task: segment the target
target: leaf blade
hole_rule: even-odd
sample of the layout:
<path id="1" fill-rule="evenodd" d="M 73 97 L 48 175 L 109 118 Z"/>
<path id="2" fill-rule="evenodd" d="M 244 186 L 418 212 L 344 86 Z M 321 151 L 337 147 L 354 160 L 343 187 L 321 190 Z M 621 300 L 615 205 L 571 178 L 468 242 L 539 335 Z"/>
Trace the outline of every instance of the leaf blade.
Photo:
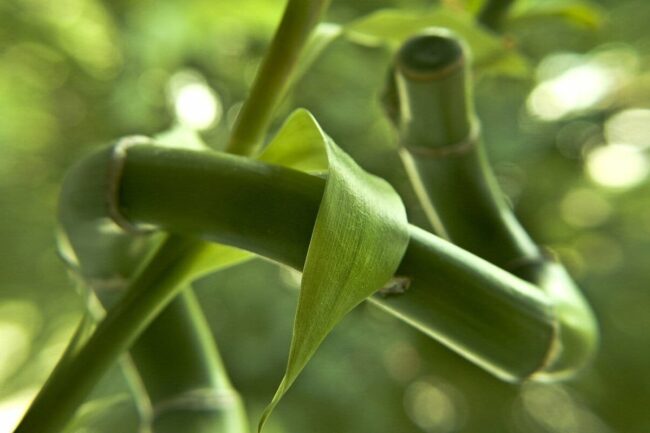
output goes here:
<path id="1" fill-rule="evenodd" d="M 346 35 L 351 41 L 359 44 L 372 46 L 387 45 L 395 49 L 410 37 L 428 28 L 435 27 L 451 31 L 467 44 L 472 54 L 472 61 L 475 71 L 518 77 L 526 77 L 530 71 L 523 56 L 519 53 L 504 39 L 480 27 L 469 13 L 459 10 L 442 7 L 436 7 L 424 12 L 419 12 L 396 9 L 388 9 L 380 10 L 347 24 L 345 28 Z"/>
<path id="2" fill-rule="evenodd" d="M 405 210 L 399 196 L 387 182 L 364 171 L 328 137 L 319 129 L 322 145 L 326 148 L 329 165 L 329 173 L 306 259 L 286 371 L 273 399 L 262 415 L 259 426 L 260 431 L 276 405 L 293 383 L 326 336 L 343 317 L 366 298 L 379 289 L 392 277 L 399 264 L 407 246 L 409 237 Z M 312 125 L 318 126 L 314 119 Z"/>

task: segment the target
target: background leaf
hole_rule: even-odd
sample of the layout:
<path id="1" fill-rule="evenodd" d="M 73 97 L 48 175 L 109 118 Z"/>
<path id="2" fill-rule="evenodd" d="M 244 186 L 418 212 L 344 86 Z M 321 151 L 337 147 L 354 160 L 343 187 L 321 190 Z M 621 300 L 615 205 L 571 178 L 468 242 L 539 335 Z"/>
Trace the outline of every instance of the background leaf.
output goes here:
<path id="1" fill-rule="evenodd" d="M 423 13 L 413 11 L 384 9 L 352 22 L 346 26 L 346 35 L 352 41 L 360 44 L 373 46 L 386 44 L 395 49 L 404 41 L 415 34 L 431 27 L 436 27 L 450 30 L 462 39 L 467 44 L 471 51 L 474 68 L 518 76 L 527 74 L 529 70 L 526 60 L 503 40 L 495 34 L 489 32 L 478 25 L 470 14 L 464 11 L 439 7 Z"/>
<path id="2" fill-rule="evenodd" d="M 507 20 L 508 24 L 521 24 L 532 23 L 544 19 L 560 19 L 571 25 L 588 29 L 593 30 L 599 29 L 603 24 L 605 17 L 604 11 L 596 4 L 588 1 L 576 0 L 552 0 L 541 2 L 517 2 L 510 13 Z"/>
<path id="3" fill-rule="evenodd" d="M 266 408 L 259 425 L 260 430 L 273 409 L 295 380 L 327 335 L 343 317 L 366 298 L 379 289 L 390 279 L 397 268 L 408 243 L 407 222 L 405 211 L 399 196 L 387 182 L 364 171 L 328 137 L 319 129 L 315 120 L 307 122 L 305 111 L 294 114 L 294 123 L 297 127 L 299 122 L 306 127 L 301 131 L 305 137 L 313 139 L 317 132 L 320 136 L 320 142 L 326 150 L 329 163 L 329 174 L 306 259 L 286 372 L 270 405 Z M 297 128 L 289 137 L 299 139 L 299 133 Z"/>

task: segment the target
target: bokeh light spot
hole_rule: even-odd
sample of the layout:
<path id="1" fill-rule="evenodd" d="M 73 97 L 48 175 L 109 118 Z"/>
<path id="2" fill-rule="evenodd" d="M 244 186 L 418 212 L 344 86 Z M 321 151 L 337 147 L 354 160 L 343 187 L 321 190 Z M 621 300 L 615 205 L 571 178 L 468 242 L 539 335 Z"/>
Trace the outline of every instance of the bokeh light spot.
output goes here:
<path id="1" fill-rule="evenodd" d="M 398 342 L 387 349 L 384 354 L 384 363 L 387 370 L 391 377 L 403 382 L 411 380 L 417 375 L 421 367 L 421 358 L 416 348 L 412 345 L 406 342 Z"/>
<path id="2" fill-rule="evenodd" d="M 410 385 L 407 389 L 405 394 L 404 401 L 406 412 L 413 422 L 426 432 L 433 433 L 443 433 L 455 431 L 460 427 L 463 421 L 463 417 L 456 398 L 454 398 L 454 392 L 446 386 L 440 385 L 427 380 L 419 380 Z"/>
<path id="3" fill-rule="evenodd" d="M 650 147 L 650 109 L 628 109 L 620 112 L 609 118 L 605 124 L 605 134 L 608 142 L 617 143 L 623 143 L 638 146 L 644 148 Z"/>
<path id="4" fill-rule="evenodd" d="M 588 174 L 592 181 L 599 185 L 616 189 L 626 189 L 637 185 L 644 181 L 648 173 L 649 168 L 647 158 L 637 147 L 625 144 L 610 144 L 595 148 L 587 155 L 586 166 Z"/>
<path id="5" fill-rule="evenodd" d="M 219 122 L 223 112 L 221 101 L 216 93 L 203 79 L 200 75 L 192 72 L 183 71 L 174 75 L 170 81 L 171 96 L 176 117 L 179 123 L 184 126 L 194 130 L 204 130 L 213 126 Z"/>
<path id="6" fill-rule="evenodd" d="M 595 64 L 585 64 L 570 69 L 554 79 L 543 82 L 536 87 L 531 94 L 528 101 L 528 107 L 531 112 L 544 120 L 557 120 L 572 112 L 588 108 L 599 102 L 610 93 L 614 86 L 614 80 L 611 74 L 607 69 Z"/>
<path id="7" fill-rule="evenodd" d="M 588 55 L 580 55 L 568 53 L 552 54 L 542 61 L 537 70 L 537 76 L 540 81 L 530 94 L 527 103 L 528 111 L 535 116 L 546 121 L 558 120 L 572 114 L 586 111 L 601 106 L 629 81 L 634 71 L 638 66 L 638 58 L 635 52 L 631 50 L 626 46 L 609 46 Z"/>
<path id="8" fill-rule="evenodd" d="M 612 210 L 608 201 L 595 191 L 584 188 L 572 190 L 565 196 L 561 202 L 560 207 L 562 218 L 568 223 L 576 227 L 585 228 L 598 226 L 604 222 L 610 217 Z"/>

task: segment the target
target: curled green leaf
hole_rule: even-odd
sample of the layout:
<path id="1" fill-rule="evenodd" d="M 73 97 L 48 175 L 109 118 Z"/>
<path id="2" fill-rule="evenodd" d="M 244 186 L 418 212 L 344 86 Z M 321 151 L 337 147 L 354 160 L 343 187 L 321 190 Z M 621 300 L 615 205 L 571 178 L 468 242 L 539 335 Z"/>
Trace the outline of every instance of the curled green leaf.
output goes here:
<path id="1" fill-rule="evenodd" d="M 288 362 L 285 374 L 272 401 L 266 409 L 259 424 L 260 430 L 273 409 L 295 380 L 324 339 L 341 319 L 356 306 L 383 286 L 394 275 L 408 244 L 408 225 L 404 208 L 399 196 L 387 182 L 364 171 L 328 137 L 322 131 L 314 119 L 305 111 L 298 111 L 292 118 L 301 120 L 302 132 L 294 131 L 293 139 L 301 135 L 313 138 L 318 134 L 321 147 L 325 149 L 329 165 L 329 173 L 306 258 Z"/>

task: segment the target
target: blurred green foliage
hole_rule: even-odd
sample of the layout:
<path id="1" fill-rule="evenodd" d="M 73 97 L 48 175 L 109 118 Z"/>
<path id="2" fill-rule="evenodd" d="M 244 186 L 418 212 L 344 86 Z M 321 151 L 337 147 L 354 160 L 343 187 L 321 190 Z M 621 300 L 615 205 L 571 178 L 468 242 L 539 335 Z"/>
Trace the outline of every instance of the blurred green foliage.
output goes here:
<path id="1" fill-rule="evenodd" d="M 650 240 L 650 185 L 646 179 L 650 144 L 650 33 L 650 3 L 640 0 L 601 0 L 596 8 L 584 2 L 519 0 L 497 36 L 463 21 L 474 32 L 502 45 L 529 64 L 528 74 L 506 74 L 508 68 L 487 73 L 478 67 L 474 91 L 483 132 L 497 175 L 524 224 L 539 242 L 550 247 L 564 260 L 594 306 L 602 328 L 602 347 L 593 366 L 577 378 L 561 385 L 524 384 L 520 387 L 501 383 L 424 336 L 368 305 L 358 308 L 329 338 L 269 423 L 268 432 L 385 432 L 640 433 L 650 431 L 647 403 L 650 399 L 650 292 L 647 287 Z M 0 255 L 0 431 L 9 431 L 56 362 L 84 306 L 55 250 L 56 198 L 65 168 L 87 150 L 126 134 L 155 134 L 185 119 L 179 89 L 189 82 L 210 89 L 212 116 L 201 134 L 214 148 L 221 148 L 283 7 L 282 0 L 192 1 L 4 0 L 0 4 L 0 233 L 3 245 Z M 291 271 L 257 260 L 201 280 L 197 290 L 235 384 L 244 396 L 251 416 L 256 420 L 283 373 L 298 280 Z M 308 107 L 335 141 L 371 171 L 388 179 L 404 194 L 410 193 L 399 164 L 391 131 L 378 102 L 391 56 L 391 44 L 359 45 L 342 36 L 325 49 L 285 103 L 277 125 L 292 106 Z M 70 432 L 136 431 L 136 414 L 121 372 L 115 367 L 102 382 L 89 403 Z M 381 8 L 402 9 L 412 16 L 427 17 L 434 3 L 422 0 L 335 0 L 327 20 L 345 25 Z M 446 12 L 469 17 L 480 8 L 481 1 L 445 0 Z"/>

